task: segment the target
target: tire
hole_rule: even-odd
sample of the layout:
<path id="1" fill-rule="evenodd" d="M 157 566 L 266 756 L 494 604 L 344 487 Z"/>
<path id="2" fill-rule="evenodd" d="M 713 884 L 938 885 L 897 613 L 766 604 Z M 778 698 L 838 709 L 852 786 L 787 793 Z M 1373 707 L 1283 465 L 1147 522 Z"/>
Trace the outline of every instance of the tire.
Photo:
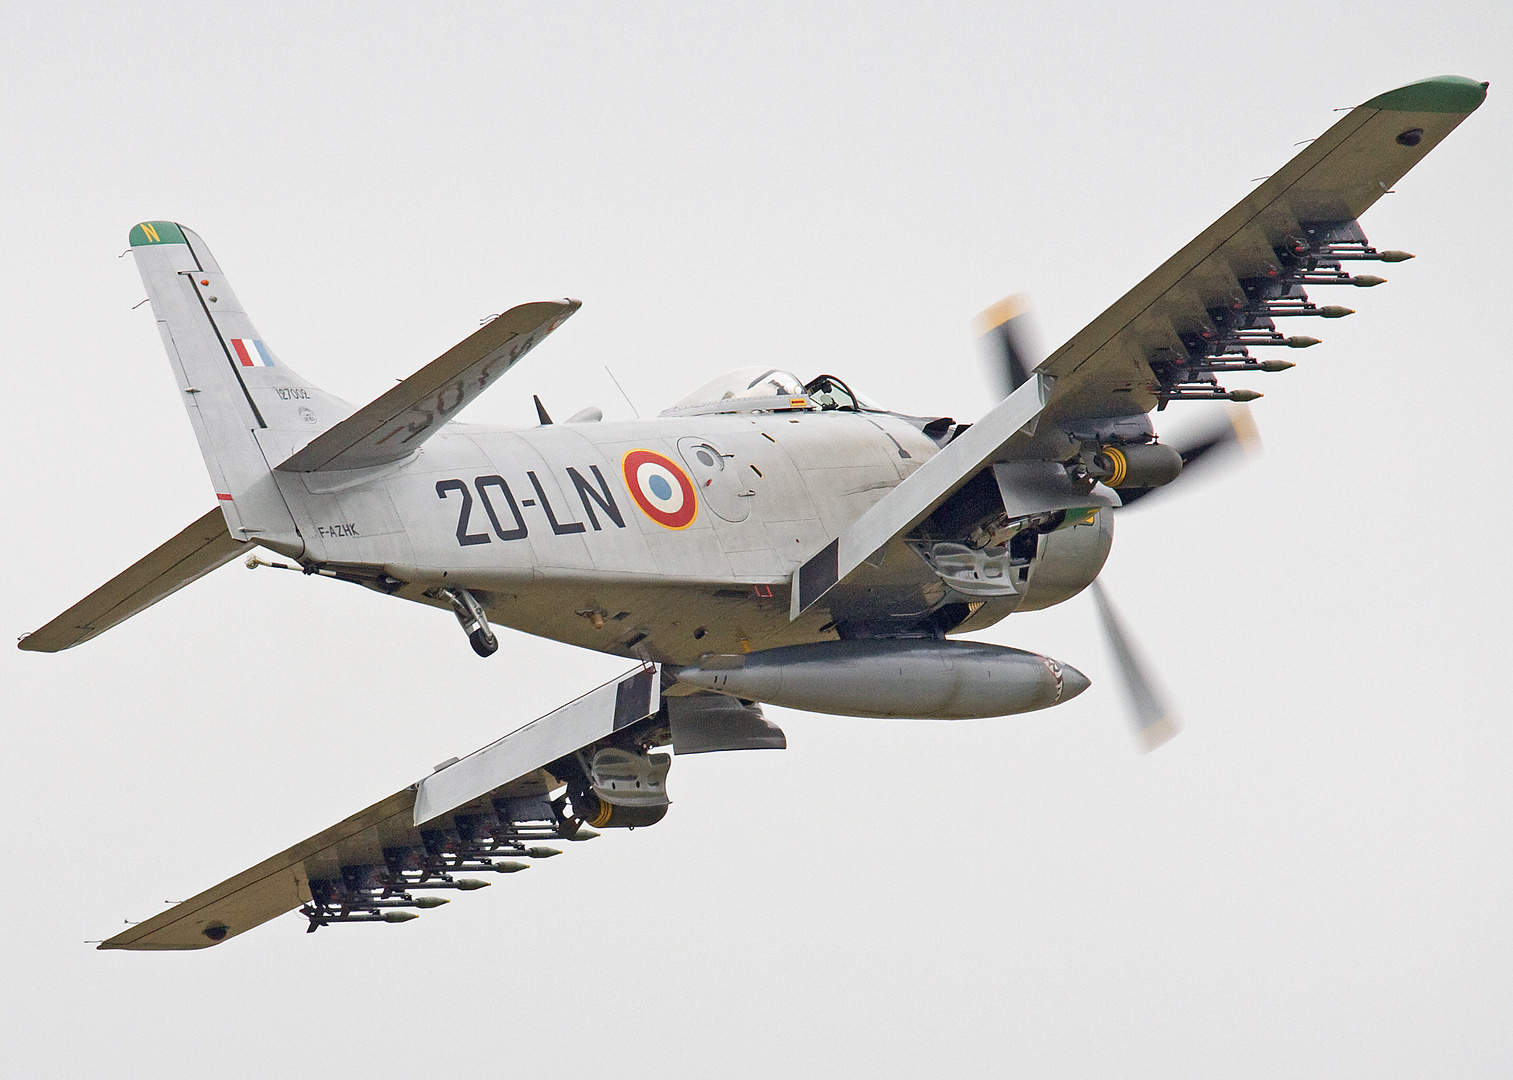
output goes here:
<path id="1" fill-rule="evenodd" d="M 482 657 L 487 657 L 495 653 L 499 647 L 497 637 L 484 627 L 480 627 L 468 634 L 468 639 L 475 653 Z"/>

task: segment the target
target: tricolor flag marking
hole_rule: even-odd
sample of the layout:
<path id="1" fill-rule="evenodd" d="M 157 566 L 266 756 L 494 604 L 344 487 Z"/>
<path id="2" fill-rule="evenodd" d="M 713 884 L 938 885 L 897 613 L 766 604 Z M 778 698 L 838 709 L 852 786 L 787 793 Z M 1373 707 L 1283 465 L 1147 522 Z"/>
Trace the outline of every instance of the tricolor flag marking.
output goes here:
<path id="1" fill-rule="evenodd" d="M 261 340 L 251 339 L 229 339 L 229 344 L 240 365 L 244 367 L 270 367 L 274 366 L 272 357 Z"/>

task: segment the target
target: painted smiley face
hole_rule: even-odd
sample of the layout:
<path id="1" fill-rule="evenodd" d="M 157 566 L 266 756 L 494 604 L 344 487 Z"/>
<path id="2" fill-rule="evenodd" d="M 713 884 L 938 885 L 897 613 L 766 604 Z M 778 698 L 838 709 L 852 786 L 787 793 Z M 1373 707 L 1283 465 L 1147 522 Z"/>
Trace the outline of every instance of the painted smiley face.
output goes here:
<path id="1" fill-rule="evenodd" d="M 666 528 L 679 530 L 691 526 L 697 515 L 697 500 L 693 484 L 682 468 L 665 456 L 649 450 L 637 449 L 627 453 L 622 460 L 622 471 L 628 490 L 640 510 L 653 521 Z"/>

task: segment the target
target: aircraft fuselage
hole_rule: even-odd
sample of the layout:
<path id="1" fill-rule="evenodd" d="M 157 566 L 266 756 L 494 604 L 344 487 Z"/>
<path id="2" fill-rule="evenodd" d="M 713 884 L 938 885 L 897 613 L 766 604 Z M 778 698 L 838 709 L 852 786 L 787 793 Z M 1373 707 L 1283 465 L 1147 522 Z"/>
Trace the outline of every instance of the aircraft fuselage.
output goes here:
<path id="1" fill-rule="evenodd" d="M 665 662 L 690 662 L 701 656 L 836 639 L 835 619 L 823 608 L 789 622 L 789 585 L 794 569 L 939 450 L 917 425 L 896 415 L 878 412 L 792 410 L 669 417 L 614 423 L 564 423 L 517 430 L 456 423 L 437 435 L 409 459 L 360 474 L 274 474 L 302 540 L 306 565 L 381 568 L 383 576 L 367 583 L 405 598 L 446 607 L 427 593 L 443 587 L 473 591 L 497 624 L 597 650 Z M 898 616 L 908 618 L 939 604 L 944 594 L 935 575 L 921 572 Z M 1020 604 L 992 603 L 972 621 L 986 626 Z"/>

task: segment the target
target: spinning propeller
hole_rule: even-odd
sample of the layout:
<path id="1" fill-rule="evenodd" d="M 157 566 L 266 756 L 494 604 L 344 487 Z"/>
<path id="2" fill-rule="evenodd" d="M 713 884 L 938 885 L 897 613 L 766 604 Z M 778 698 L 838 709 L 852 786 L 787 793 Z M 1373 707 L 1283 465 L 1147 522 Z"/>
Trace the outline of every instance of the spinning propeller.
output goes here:
<path id="1" fill-rule="evenodd" d="M 1102 584 L 1095 580 L 1090 587 L 1103 629 L 1121 675 L 1137 740 L 1148 753 L 1180 732 L 1180 724 L 1166 700 L 1155 677 L 1113 607 Z M 1016 294 L 994 305 L 981 315 L 982 337 L 987 346 L 992 383 L 1001 399 L 1024 383 L 1044 357 L 1037 345 L 1024 298 Z M 1197 471 L 1204 472 L 1231 455 L 1235 447 L 1250 452 L 1259 446 L 1258 434 L 1247 405 L 1231 404 L 1220 413 L 1214 413 L 1165 442 L 1180 453 L 1183 465 L 1178 481 Z M 1125 488 L 1118 490 L 1123 508 L 1161 488 Z"/>
<path id="2" fill-rule="evenodd" d="M 1109 646 L 1114 655 L 1122 677 L 1137 740 L 1145 753 L 1155 749 L 1180 732 L 1181 724 L 1160 691 L 1152 673 L 1143 662 L 1137 648 L 1111 604 L 1101 583 L 1095 579 L 1090 587 Z"/>
<path id="3" fill-rule="evenodd" d="M 1030 373 L 1045 357 L 1035 344 L 1025 299 L 1021 294 L 1014 294 L 996 303 L 979 317 L 983 329 L 982 338 L 987 345 L 991 379 L 1000 399 L 1005 398 L 1027 380 Z"/>
<path id="4" fill-rule="evenodd" d="M 1164 440 L 1181 454 L 1183 465 L 1179 480 L 1191 476 L 1194 472 L 1205 473 L 1228 458 L 1236 448 L 1247 454 L 1256 452 L 1260 445 L 1259 435 L 1248 405 L 1232 403 L 1204 415 L 1196 424 Z M 1121 488 L 1118 493 L 1124 507 L 1163 488 Z"/>

